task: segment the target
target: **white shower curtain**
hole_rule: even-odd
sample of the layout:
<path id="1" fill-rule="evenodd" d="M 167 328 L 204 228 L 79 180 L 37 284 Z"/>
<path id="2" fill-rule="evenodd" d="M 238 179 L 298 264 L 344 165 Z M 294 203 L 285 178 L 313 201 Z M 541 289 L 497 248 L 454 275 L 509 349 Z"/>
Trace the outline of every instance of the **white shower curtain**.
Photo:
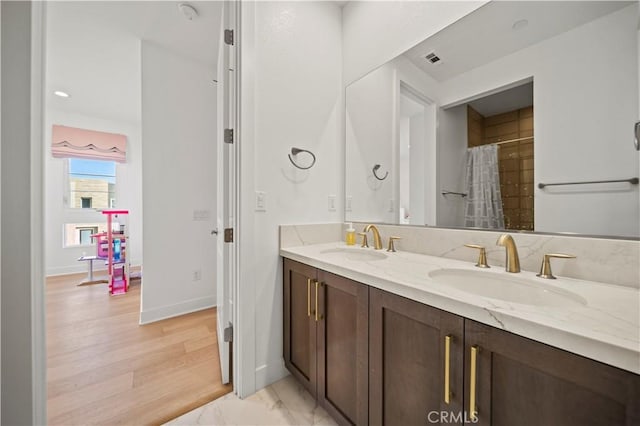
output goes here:
<path id="1" fill-rule="evenodd" d="M 485 145 L 467 149 L 467 161 L 465 182 L 467 195 L 465 203 L 465 226 L 493 229 L 504 229 L 504 217 L 501 197 L 499 177 L 497 147 L 496 145 Z"/>

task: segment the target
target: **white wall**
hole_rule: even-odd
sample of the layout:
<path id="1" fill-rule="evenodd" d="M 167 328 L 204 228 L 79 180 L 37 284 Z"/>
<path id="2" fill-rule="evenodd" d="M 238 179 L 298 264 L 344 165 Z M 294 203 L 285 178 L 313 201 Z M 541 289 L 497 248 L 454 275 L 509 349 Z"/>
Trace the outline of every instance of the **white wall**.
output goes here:
<path id="1" fill-rule="evenodd" d="M 215 76 L 215 72 L 152 43 L 143 41 L 142 46 L 142 143 L 143 215 L 142 246 L 144 258 L 141 304 L 141 322 L 145 323 L 213 306 L 216 302 L 215 270 L 216 258 L 216 239 L 210 232 L 215 228 L 216 208 L 216 87 L 212 80 Z M 206 220 L 194 220 L 195 210 L 209 212 Z M 193 281 L 193 273 L 201 270 L 201 280 Z"/>
<path id="2" fill-rule="evenodd" d="M 399 56 L 346 87 L 346 195 L 351 198 L 351 210 L 346 212 L 346 220 L 351 221 L 397 223 L 400 205 L 400 164 L 398 144 L 401 138 L 400 125 L 400 99 L 402 90 L 407 90 L 424 105 L 424 111 L 421 150 L 413 149 L 411 154 L 412 170 L 416 178 L 412 182 L 422 182 L 420 186 L 414 185 L 411 190 L 413 194 L 410 200 L 411 209 L 415 211 L 410 223 L 435 225 L 436 221 L 436 202 L 437 184 L 436 109 L 439 97 L 439 84 L 403 56 Z M 389 177 L 383 181 L 375 179 L 371 170 L 374 164 L 382 164 L 378 174 L 383 176 L 389 170 Z M 410 89 L 400 89 L 403 84 Z"/>
<path id="3" fill-rule="evenodd" d="M 442 87 L 442 104 L 454 103 L 498 87 L 533 76 L 534 86 L 535 182 L 557 182 L 629 178 L 639 175 L 639 153 L 633 148 L 632 127 L 638 116 L 638 58 L 637 27 L 638 3 L 446 81 Z M 561 231 L 592 234 L 631 236 L 640 236 L 640 203 L 638 187 L 627 184 L 615 186 L 589 186 L 535 189 L 535 231 Z"/>
<path id="4" fill-rule="evenodd" d="M 1 272 L 0 274 L 0 330 L 2 330 L 2 308 L 2 295 Z M 2 201 L 2 196 L 1 198 L 2 190 L 0 184 L 0 237 L 2 234 L 1 227 L 2 221 L 1 209 Z M 2 340 L 0 337 L 0 378 L 1 376 L 2 354 Z M 1 117 L 2 105 L 2 98 L 1 96 L 2 92 L 0 83 L 0 115 Z M 2 245 L 0 241 L 0 272 L 2 269 L 2 262 L 1 249 Z M 0 177 L 2 168 L 1 166 L 2 162 L 2 156 L 1 154 L 2 150 L 0 147 Z M 2 418 L 2 404 L 0 400 L 0 422 Z M 0 6 L 0 29 L 1 27 L 2 8 Z M 1 68 L 1 57 L 0 59 L 0 82 L 1 80 L 2 73 Z M 0 120 L 0 136 L 2 133 L 2 120 Z M 1 30 L 0 31 L 0 46 L 2 41 Z"/>
<path id="5" fill-rule="evenodd" d="M 486 3 L 486 1 L 355 1 L 346 3 L 343 10 L 343 65 L 344 83 L 348 84 L 360 78 L 375 68 L 387 62 Z"/>
<path id="6" fill-rule="evenodd" d="M 468 142 L 467 123 L 467 109 L 466 104 L 445 110 L 440 109 L 438 113 L 438 165 L 437 169 L 438 177 L 438 187 L 441 191 L 466 192 L 463 181 L 465 172 L 466 156 Z M 464 198 L 457 195 L 444 195 L 437 193 L 437 212 L 436 225 L 444 227 L 459 226 L 464 223 Z"/>
<path id="7" fill-rule="evenodd" d="M 0 273 L 0 332 L 2 329 L 2 286 L 1 282 L 2 274 Z M 1 209 L 2 201 L 2 196 L 1 198 L 2 191 L 1 184 L 0 187 L 0 237 L 2 234 L 1 227 L 2 221 Z M 0 380 L 1 382 L 2 349 L 2 340 L 0 337 Z M 0 85 L 0 115 L 1 117 L 2 105 L 2 96 L 1 83 Z M 2 270 L 2 260 L 1 251 L 2 245 L 0 241 L 0 271 Z M 0 147 L 0 175 L 1 177 L 2 166 L 1 168 L 2 160 L 1 162 L 2 156 L 1 154 L 2 150 Z M 0 399 L 0 422 L 2 418 L 2 404 Z M 0 58 L 0 82 L 2 77 L 1 56 Z M 2 20 L 1 21 L 2 13 L 2 7 L 0 7 L 0 29 Z M 2 120 L 0 120 L 0 136 L 2 133 Z M 2 42 L 1 29 L 0 31 L 0 47 Z"/>
<path id="8" fill-rule="evenodd" d="M 409 147 L 411 143 L 412 136 L 411 131 L 411 116 L 401 113 L 398 121 L 399 127 L 399 138 L 398 179 L 399 188 L 398 192 L 398 207 L 399 213 L 397 218 L 401 224 L 409 224 L 411 220 L 405 220 L 405 216 L 408 209 L 413 215 L 413 209 L 410 204 L 411 194 L 410 175 L 413 171 L 411 168 L 411 159 L 414 158 L 410 156 Z"/>
<path id="9" fill-rule="evenodd" d="M 39 286 L 37 270 L 31 264 L 41 261 L 39 245 L 41 226 L 34 227 L 32 217 L 40 219 L 41 201 L 31 196 L 40 190 L 40 183 L 31 179 L 38 174 L 32 170 L 32 129 L 30 120 L 32 112 L 32 95 L 37 100 L 37 93 L 31 92 L 31 64 L 36 70 L 41 65 L 38 61 L 32 62 L 31 16 L 33 4 L 26 2 L 1 2 L 1 60 L 2 64 L 1 75 L 2 112 L 1 159 L 2 231 L 1 240 L 2 322 L 1 339 L 1 424 L 14 425 L 28 425 L 44 423 L 41 408 L 33 399 L 42 393 L 33 386 L 39 374 L 37 362 L 40 346 L 36 340 L 44 337 L 38 333 L 39 325 L 32 322 L 34 311 L 42 309 L 39 298 L 33 295 L 34 279 Z M 39 169 L 40 164 L 36 162 L 33 167 Z"/>
<path id="10" fill-rule="evenodd" d="M 407 188 L 410 188 L 410 224 L 423 225 L 427 224 L 426 219 L 426 193 L 425 189 L 428 177 L 427 176 L 428 172 L 424 166 L 427 154 L 426 153 L 428 140 L 427 137 L 427 108 L 425 107 L 423 112 L 416 114 L 410 118 L 410 127 L 409 131 L 410 135 L 410 176 Z"/>
<path id="11" fill-rule="evenodd" d="M 78 262 L 77 258 L 84 254 L 95 255 L 95 246 L 64 247 L 63 230 L 64 223 L 106 223 L 106 216 L 97 211 L 85 209 L 68 209 L 64 199 L 67 195 L 66 187 L 65 166 L 67 159 L 53 158 L 51 154 L 51 133 L 52 125 L 56 124 L 107 132 L 123 134 L 127 136 L 127 163 L 116 163 L 116 205 L 118 209 L 128 209 L 130 213 L 127 219 L 129 239 L 127 243 L 128 258 L 132 265 L 142 265 L 142 166 L 140 124 L 114 121 L 56 110 L 48 109 L 45 118 L 44 150 L 45 154 L 45 226 L 46 276 L 86 271 L 87 267 L 86 262 Z M 105 269 L 99 262 L 94 262 L 94 270 Z"/>
<path id="12" fill-rule="evenodd" d="M 394 198 L 394 139 L 396 135 L 393 119 L 397 103 L 395 85 L 395 67 L 391 64 L 385 64 L 346 88 L 346 172 L 349 177 L 346 183 L 346 196 L 351 198 L 351 210 L 346 212 L 346 221 L 360 220 L 366 222 L 394 222 L 396 218 L 395 209 L 390 211 L 391 200 L 397 205 L 398 200 Z M 389 175 L 383 182 L 373 176 L 372 169 L 375 164 L 380 164 L 381 168 L 376 173 L 382 178 L 388 171 Z"/>
<path id="13" fill-rule="evenodd" d="M 240 292 L 237 299 L 240 321 L 235 331 L 242 335 L 240 368 L 243 376 L 236 383 L 240 396 L 246 396 L 287 374 L 283 364 L 283 349 L 282 262 L 278 255 L 278 225 L 285 223 L 336 222 L 342 218 L 343 125 L 344 115 L 341 68 L 341 9 L 331 2 L 242 2 L 240 43 L 241 49 L 241 122 L 239 148 L 240 152 L 240 222 L 238 232 L 240 247 Z M 309 149 L 317 155 L 317 163 L 312 169 L 305 171 L 295 169 L 286 157 L 292 146 Z M 255 212 L 255 191 L 264 191 L 266 195 L 266 212 Z M 336 211 L 328 211 L 328 195 L 337 196 Z"/>

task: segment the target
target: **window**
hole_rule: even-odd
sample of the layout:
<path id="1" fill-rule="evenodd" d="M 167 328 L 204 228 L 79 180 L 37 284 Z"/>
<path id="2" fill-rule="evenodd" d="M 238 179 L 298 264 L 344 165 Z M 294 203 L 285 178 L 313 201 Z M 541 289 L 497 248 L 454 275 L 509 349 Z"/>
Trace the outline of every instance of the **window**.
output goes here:
<path id="1" fill-rule="evenodd" d="M 88 208 L 101 209 L 110 208 L 115 205 L 116 163 L 112 161 L 79 159 L 77 158 L 68 158 L 68 165 L 69 197 L 69 208 Z"/>
<path id="2" fill-rule="evenodd" d="M 91 235 L 106 231 L 106 223 L 68 223 L 64 225 L 64 247 L 81 246 L 90 246 L 94 244 L 92 240 Z"/>
<path id="3" fill-rule="evenodd" d="M 92 235 L 97 233 L 98 229 L 98 227 L 93 227 L 89 228 L 77 228 L 78 233 L 78 237 L 80 245 L 89 245 L 92 243 L 91 236 Z"/>
<path id="4" fill-rule="evenodd" d="M 81 197 L 81 207 L 84 208 L 91 208 L 92 206 L 92 198 L 90 197 Z"/>

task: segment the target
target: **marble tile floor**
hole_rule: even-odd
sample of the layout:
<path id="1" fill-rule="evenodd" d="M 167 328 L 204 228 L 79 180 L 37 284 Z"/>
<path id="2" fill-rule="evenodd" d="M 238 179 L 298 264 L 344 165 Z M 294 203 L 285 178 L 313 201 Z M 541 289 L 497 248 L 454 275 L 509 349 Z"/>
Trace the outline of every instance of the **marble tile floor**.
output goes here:
<path id="1" fill-rule="evenodd" d="M 312 397 L 291 375 L 259 391 L 253 395 L 243 400 L 239 399 L 235 394 L 231 393 L 170 421 L 166 425 L 180 426 L 203 425 L 336 425 L 336 423 L 322 407 L 318 406 Z"/>

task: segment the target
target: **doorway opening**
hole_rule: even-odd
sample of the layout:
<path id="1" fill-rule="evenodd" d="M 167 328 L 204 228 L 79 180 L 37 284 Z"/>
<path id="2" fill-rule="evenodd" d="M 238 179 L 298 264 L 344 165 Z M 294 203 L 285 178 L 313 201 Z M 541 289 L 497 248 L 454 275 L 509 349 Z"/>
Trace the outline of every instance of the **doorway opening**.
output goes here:
<path id="1" fill-rule="evenodd" d="M 44 163 L 45 183 L 45 244 L 48 423 L 162 423 L 232 390 L 221 373 L 216 303 L 217 268 L 217 221 L 218 155 L 216 140 L 223 127 L 218 118 L 218 62 L 223 30 L 223 3 L 203 1 L 191 8 L 197 14 L 187 17 L 173 2 L 50 2 L 45 5 Z M 110 296 L 106 284 L 99 281 L 80 287 L 87 264 L 76 260 L 99 249 L 87 234 L 103 228 L 102 208 L 128 209 L 126 254 L 132 268 L 144 268 L 144 283 L 134 282 L 123 295 Z M 51 155 L 53 125 L 64 125 L 92 131 L 116 133 L 125 137 L 125 158 L 104 176 L 82 170 L 82 185 L 77 186 L 78 172 L 69 166 L 70 158 Z M 105 179 L 104 190 L 88 186 L 98 177 Z M 105 272 L 100 258 L 94 264 L 97 277 Z M 62 239 L 77 234 L 77 244 L 63 244 Z M 97 146 L 88 139 L 82 147 Z M 65 92 L 66 98 L 53 93 Z"/>
<path id="2" fill-rule="evenodd" d="M 398 172 L 398 196 L 399 204 L 397 221 L 401 224 L 427 225 L 434 224 L 435 212 L 435 176 L 431 171 L 435 157 L 436 147 L 436 123 L 434 102 L 402 81 L 400 85 L 399 107 Z"/>

